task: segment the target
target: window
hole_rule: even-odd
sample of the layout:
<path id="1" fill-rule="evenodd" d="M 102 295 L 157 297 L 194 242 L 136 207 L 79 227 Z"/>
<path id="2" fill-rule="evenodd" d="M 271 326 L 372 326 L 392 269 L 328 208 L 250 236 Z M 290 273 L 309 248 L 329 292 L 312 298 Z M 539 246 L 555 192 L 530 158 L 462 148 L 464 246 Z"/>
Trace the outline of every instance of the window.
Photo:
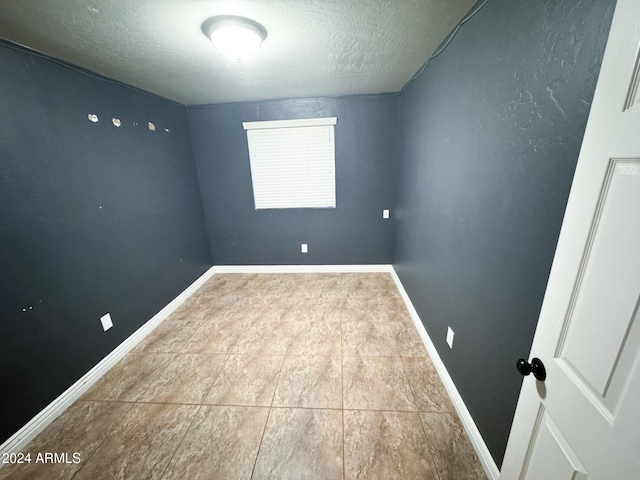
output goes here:
<path id="1" fill-rule="evenodd" d="M 298 120 L 245 122 L 242 124 L 247 132 L 255 206 L 256 209 L 289 208 L 336 208 L 335 185 L 335 164 L 334 125 L 338 122 L 336 117 Z"/>

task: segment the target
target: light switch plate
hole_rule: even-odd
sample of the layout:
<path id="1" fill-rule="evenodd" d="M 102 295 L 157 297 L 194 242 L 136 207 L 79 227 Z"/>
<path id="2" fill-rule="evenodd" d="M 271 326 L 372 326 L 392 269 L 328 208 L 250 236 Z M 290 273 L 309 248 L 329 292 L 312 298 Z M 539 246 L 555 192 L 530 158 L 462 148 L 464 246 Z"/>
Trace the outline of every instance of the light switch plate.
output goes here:
<path id="1" fill-rule="evenodd" d="M 303 244 L 305 243 L 301 244 L 301 252 L 304 253 L 308 253 L 308 244 Z"/>
<path id="2" fill-rule="evenodd" d="M 446 341 L 450 348 L 452 349 L 453 346 L 454 334 L 453 330 L 449 327 L 448 327 L 446 339 Z"/>
<path id="3" fill-rule="evenodd" d="M 383 212 L 383 219 L 388 219 L 390 214 L 390 213 L 389 209 L 384 209 Z"/>
<path id="4" fill-rule="evenodd" d="M 100 319 L 104 331 L 106 331 L 112 327 L 113 327 L 113 323 L 111 317 L 109 313 L 108 313 L 103 316 Z"/>

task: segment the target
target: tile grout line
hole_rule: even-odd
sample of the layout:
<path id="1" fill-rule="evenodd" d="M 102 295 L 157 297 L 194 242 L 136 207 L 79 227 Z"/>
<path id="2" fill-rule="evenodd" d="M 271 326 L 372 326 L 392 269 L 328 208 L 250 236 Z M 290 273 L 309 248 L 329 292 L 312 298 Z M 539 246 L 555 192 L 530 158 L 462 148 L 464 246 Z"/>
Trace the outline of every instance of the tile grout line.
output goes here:
<path id="1" fill-rule="evenodd" d="M 416 413 L 424 434 L 424 437 L 428 447 L 431 448 L 431 442 L 427 434 L 424 424 L 422 420 L 421 411 L 418 406 L 417 398 L 413 387 L 411 382 L 408 377 L 408 375 L 404 361 L 405 360 L 403 356 L 399 356 L 403 365 L 403 368 L 407 374 L 407 378 L 412 394 L 414 398 L 414 402 L 416 406 Z M 438 479 L 441 479 L 440 470 L 439 472 L 438 466 L 435 460 L 435 456 L 431 452 L 427 452 L 431 458 L 431 462 L 433 465 Z"/>
<path id="2" fill-rule="evenodd" d="M 255 457 L 253 467 L 251 473 L 250 479 L 253 479 L 255 473 L 255 469 L 257 465 L 257 461 L 259 457 L 260 451 L 262 447 L 266 430 L 271 414 L 272 407 L 268 407 L 269 411 L 263 427 L 263 430 Z"/>
<path id="3" fill-rule="evenodd" d="M 253 478 L 255 473 L 255 469 L 257 465 L 257 461 L 259 457 L 260 451 L 262 447 L 266 431 L 267 425 L 269 421 L 273 407 L 273 402 L 275 398 L 275 395 L 280 378 L 280 374 L 284 363 L 284 355 L 282 355 L 282 359 L 276 382 L 272 396 L 271 403 L 269 407 L 269 411 L 264 425 L 262 434 L 260 440 L 251 474 L 251 479 Z"/>
<path id="4" fill-rule="evenodd" d="M 343 441 L 342 450 L 343 470 L 342 468 L 343 476 L 342 474 L 343 480 L 345 480 L 346 476 L 346 457 L 345 446 L 346 442 L 345 433 L 345 422 L 344 399 L 344 368 L 343 341 L 343 337 L 342 306 L 340 309 L 340 353 L 341 375 L 341 405 L 342 427 L 342 439 Z"/>
<path id="5" fill-rule="evenodd" d="M 212 383 L 208 390 L 207 391 L 203 396 L 200 405 L 205 405 L 205 402 L 209 394 L 210 394 L 217 382 L 220 377 L 220 374 L 224 369 L 226 365 L 229 361 L 232 354 L 226 353 L 227 357 L 222 365 L 216 374 L 216 378 Z"/>
<path id="6" fill-rule="evenodd" d="M 89 461 L 110 437 L 117 428 L 119 426 L 123 423 L 126 417 L 135 406 L 137 402 L 114 402 L 112 403 L 129 403 L 130 405 L 129 409 L 123 414 L 119 422 L 116 423 L 108 434 L 104 438 L 82 465 L 72 476 L 70 480 L 76 477 L 79 473 L 86 465 Z M 84 401 L 79 399 L 78 401 Z M 87 401 L 92 401 L 91 399 Z"/>
<path id="7" fill-rule="evenodd" d="M 431 440 L 430 440 L 428 435 L 421 415 L 418 412 L 418 416 L 425 436 L 425 439 L 429 448 L 433 448 Z M 431 454 L 431 452 L 429 452 L 431 459 L 431 461 L 438 477 L 438 479 L 442 479 L 438 466 L 435 459 L 435 455 Z"/>
<path id="8" fill-rule="evenodd" d="M 403 372 L 405 373 L 408 385 L 412 395 L 416 409 L 417 412 L 418 410 L 418 404 L 416 395 L 413 388 L 412 383 L 409 378 L 409 374 L 406 367 L 404 360 L 402 356 L 399 356 L 403 368 Z"/>
<path id="9" fill-rule="evenodd" d="M 275 380 L 275 384 L 271 400 L 269 407 L 270 409 L 274 407 L 275 394 L 276 394 L 279 384 L 284 363 L 286 357 L 286 353 L 281 355 L 282 357 L 280 367 L 278 371 L 277 376 Z"/>
<path id="10" fill-rule="evenodd" d="M 138 404 L 143 405 L 169 405 L 198 407 L 202 406 L 209 407 L 256 408 L 283 409 L 316 410 L 343 411 L 391 412 L 412 413 L 451 414 L 451 412 L 445 411 L 418 409 L 411 410 L 405 409 L 377 408 L 351 408 L 329 407 L 314 407 L 291 405 L 276 405 L 252 404 L 218 403 L 204 403 L 200 404 L 196 403 L 146 401 L 135 402 L 127 401 L 111 401 L 108 403 L 130 403 L 134 405 Z M 94 402 L 94 400 L 87 400 L 83 402 Z M 95 400 L 95 402 L 103 402 L 100 400 Z"/>
<path id="11" fill-rule="evenodd" d="M 191 428 L 196 418 L 203 406 L 201 403 L 193 416 L 189 425 L 185 431 L 183 435 L 166 465 L 161 474 L 160 479 L 162 479 L 168 468 L 171 464 L 175 455 L 179 449 Z"/>
<path id="12" fill-rule="evenodd" d="M 256 451 L 256 455 L 253 461 L 253 466 L 251 470 L 251 479 L 253 477 L 260 453 L 260 449 L 271 413 L 271 407 L 269 407 L 269 412 L 262 428 L 262 434 L 260 438 L 260 442 Z M 238 334 L 233 345 L 227 350 L 227 359 L 218 373 L 218 378 L 220 373 L 230 360 L 232 355 L 243 355 L 242 353 L 238 354 L 233 352 L 240 342 L 240 337 Z M 203 398 L 203 405 L 209 395 L 215 386 L 218 379 L 216 381 L 211 384 L 211 387 L 207 393 Z M 246 405 L 228 405 L 232 407 L 246 407 Z M 227 405 L 211 405 L 207 404 L 207 406 L 223 407 Z M 266 408 L 263 406 L 250 406 L 250 408 Z M 275 387 L 271 401 L 273 404 L 273 396 L 275 396 Z M 233 291 L 241 290 L 241 288 L 237 288 Z M 282 369 L 282 362 L 280 365 L 280 369 Z M 278 379 L 280 375 L 280 370 L 278 373 Z M 242 315 L 243 319 L 247 315 Z M 284 355 L 282 360 L 284 363 Z M 228 325 L 224 326 L 228 328 Z M 276 386 L 277 388 L 277 381 Z"/>

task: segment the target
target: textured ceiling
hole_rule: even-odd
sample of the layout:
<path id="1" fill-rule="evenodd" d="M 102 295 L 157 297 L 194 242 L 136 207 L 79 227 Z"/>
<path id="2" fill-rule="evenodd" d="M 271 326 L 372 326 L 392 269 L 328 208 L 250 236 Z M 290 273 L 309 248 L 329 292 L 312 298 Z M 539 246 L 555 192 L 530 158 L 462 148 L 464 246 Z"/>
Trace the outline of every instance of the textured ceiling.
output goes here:
<path id="1" fill-rule="evenodd" d="M 402 88 L 471 7 L 476 0 L 165 0 L 0 0 L 0 37 L 164 97 L 189 105 L 302 97 L 395 92 Z M 201 24 L 213 15 L 243 15 L 261 23 L 268 31 L 267 38 L 254 57 L 240 63 L 222 56 L 202 32 Z"/>

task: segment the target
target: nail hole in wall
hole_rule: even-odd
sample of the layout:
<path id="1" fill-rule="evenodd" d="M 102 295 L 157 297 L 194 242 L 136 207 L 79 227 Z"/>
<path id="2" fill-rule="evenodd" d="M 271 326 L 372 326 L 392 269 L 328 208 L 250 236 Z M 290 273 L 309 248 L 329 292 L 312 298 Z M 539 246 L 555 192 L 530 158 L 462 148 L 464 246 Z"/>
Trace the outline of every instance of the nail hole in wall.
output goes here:
<path id="1" fill-rule="evenodd" d="M 114 126 L 119 127 L 121 126 L 121 122 L 120 119 L 114 117 L 113 119 L 112 117 L 112 122 Z"/>
<path id="2" fill-rule="evenodd" d="M 150 131 L 155 131 L 155 126 L 152 122 L 148 122 L 148 127 Z"/>
<path id="3" fill-rule="evenodd" d="M 98 116 L 94 114 L 88 114 L 88 118 L 91 122 L 96 123 L 99 121 Z"/>

